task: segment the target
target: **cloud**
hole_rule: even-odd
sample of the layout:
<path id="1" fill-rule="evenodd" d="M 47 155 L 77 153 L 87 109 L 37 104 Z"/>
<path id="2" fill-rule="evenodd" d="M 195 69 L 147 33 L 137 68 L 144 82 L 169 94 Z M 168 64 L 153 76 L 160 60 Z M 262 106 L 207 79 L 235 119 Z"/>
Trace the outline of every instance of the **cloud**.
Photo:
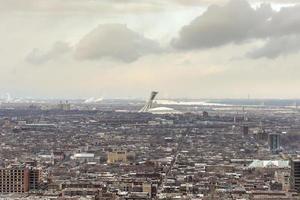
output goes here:
<path id="1" fill-rule="evenodd" d="M 105 58 L 111 58 L 119 61 L 128 62 L 132 62 L 145 55 L 160 52 L 160 48 L 158 44 L 152 40 L 148 39 L 129 29 L 128 29 L 126 25 L 118 24 L 108 24 L 104 25 L 100 25 L 96 28 L 83 37 L 76 46 L 75 53 L 75 58 L 82 60 L 97 60 Z"/>
<path id="2" fill-rule="evenodd" d="M 232 0 L 224 6 L 211 6 L 200 16 L 195 19 L 188 25 L 183 27 L 180 32 L 178 38 L 173 39 L 172 46 L 178 49 L 187 50 L 212 48 L 232 43 L 238 44 L 242 42 L 248 42 L 255 39 L 268 41 L 265 46 L 248 54 L 252 58 L 266 57 L 273 58 L 285 54 L 291 53 L 297 50 L 298 40 L 300 36 L 300 6 L 296 6 L 283 8 L 278 12 L 274 11 L 269 4 L 263 4 L 259 7 L 255 9 L 251 7 L 249 3 L 245 0 Z M 278 49 L 282 42 L 283 44 L 283 49 Z"/>
<path id="3" fill-rule="evenodd" d="M 293 46 L 294 42 L 286 42 L 285 48 L 281 50 L 276 50 L 276 45 L 279 45 L 282 40 L 287 41 L 296 41 L 293 37 L 300 34 L 300 6 L 287 7 L 278 12 L 271 9 L 271 4 L 263 4 L 254 9 L 246 0 L 232 0 L 223 6 L 217 5 L 209 6 L 206 11 L 180 30 L 179 36 L 171 41 L 171 46 L 178 50 L 194 50 L 218 47 L 232 43 L 237 44 L 250 42 L 258 40 L 262 40 L 266 42 L 263 47 L 251 51 L 246 55 L 251 58 L 262 58 L 260 57 L 272 58 L 277 57 L 283 54 L 289 54 L 297 51 L 297 47 Z M 133 62 L 143 56 L 159 53 L 163 51 L 157 42 L 141 35 L 121 24 L 108 24 L 104 25 L 100 25 L 80 39 L 74 48 L 62 43 L 55 44 L 50 50 L 44 51 L 35 48 L 26 58 L 27 61 L 34 64 L 43 64 L 51 60 L 58 58 L 67 52 L 71 52 L 77 60 L 93 60 L 110 59 L 125 62 Z M 67 6 L 69 10 L 77 11 L 81 1 L 77 0 L 72 1 L 68 0 L 61 4 L 59 3 L 55 6 L 47 1 L 41 0 L 41 3 L 35 5 L 35 9 L 49 10 L 50 12 L 63 11 Z M 140 6 L 135 0 L 112 0 L 113 7 L 117 8 L 121 5 Z M 159 7 L 160 3 L 146 0 L 142 5 L 148 5 L 152 4 Z M 88 1 L 85 5 L 91 9 L 93 2 Z M 194 3 L 190 0 L 185 3 Z M 177 3 L 182 1 L 176 0 Z M 169 3 L 172 1 L 165 1 Z"/>
<path id="4" fill-rule="evenodd" d="M 282 36 L 292 34 L 300 34 L 300 5 L 296 6 L 281 9 L 281 11 L 279 12 L 274 13 L 270 19 L 271 20 L 268 20 L 264 26 L 265 28 L 265 32 L 268 34 L 265 36 Z"/>
<path id="5" fill-rule="evenodd" d="M 218 5 L 223 5 L 229 2 L 231 0 L 171 0 L 169 1 L 174 1 L 182 5 L 190 6 L 201 5 L 213 5 L 211 4 Z M 283 5 L 289 4 L 293 4 L 300 3 L 300 0 L 250 0 L 247 2 L 252 3 L 277 3 Z"/>
<path id="6" fill-rule="evenodd" d="M 300 51 L 300 36 L 294 35 L 292 36 L 285 36 L 277 38 L 273 38 L 268 41 L 263 47 L 256 49 L 248 53 L 247 56 L 254 59 L 263 58 L 263 57 L 271 59 L 275 58 L 281 55 L 286 55 L 291 53 L 298 52 Z"/>
<path id="7" fill-rule="evenodd" d="M 179 49 L 198 49 L 215 47 L 234 42 L 241 42 L 247 39 L 255 37 L 261 32 L 261 29 L 273 12 L 269 5 L 264 5 L 256 10 L 253 9 L 247 1 L 241 0 L 233 0 L 224 6 L 210 6 L 207 11 L 195 19 L 187 26 L 183 27 L 178 38 L 172 41 L 173 46 Z"/>
<path id="8" fill-rule="evenodd" d="M 68 43 L 62 42 L 57 42 L 55 43 L 54 43 L 50 50 L 46 51 L 42 51 L 42 50 L 36 48 L 34 49 L 26 56 L 25 60 L 30 63 L 33 64 L 37 65 L 47 63 L 47 62 L 58 58 L 71 51 L 72 49 L 69 45 Z"/>

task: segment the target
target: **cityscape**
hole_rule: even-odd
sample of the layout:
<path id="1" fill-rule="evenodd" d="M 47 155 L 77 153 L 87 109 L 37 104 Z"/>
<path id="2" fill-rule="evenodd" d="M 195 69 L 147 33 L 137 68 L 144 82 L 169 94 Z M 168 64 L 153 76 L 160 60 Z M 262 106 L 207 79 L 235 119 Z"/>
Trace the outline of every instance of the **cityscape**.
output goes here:
<path id="1" fill-rule="evenodd" d="M 0 196 L 0 200 L 300 200 L 300 18 L 300 0 L 0 0 Z"/>
<path id="2" fill-rule="evenodd" d="M 207 102 L 169 101 L 168 106 L 159 104 L 160 100 L 155 99 L 159 92 L 152 92 L 148 101 L 109 100 L 93 103 L 71 101 L 62 102 L 18 103 L 2 102 L 1 107 L 0 191 L 2 199 L 133 199 L 299 199 L 300 183 L 299 131 L 300 111 L 295 103 L 291 101 L 292 105 L 251 105 L 251 100 L 244 100 L 244 106 L 233 100 L 231 104 Z"/>

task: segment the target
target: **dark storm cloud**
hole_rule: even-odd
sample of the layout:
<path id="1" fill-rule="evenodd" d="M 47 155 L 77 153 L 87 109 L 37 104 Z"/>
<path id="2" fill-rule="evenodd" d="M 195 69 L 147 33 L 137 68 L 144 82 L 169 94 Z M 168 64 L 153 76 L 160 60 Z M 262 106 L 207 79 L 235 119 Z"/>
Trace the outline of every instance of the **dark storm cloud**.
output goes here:
<path id="1" fill-rule="evenodd" d="M 270 5 L 264 4 L 256 9 L 252 8 L 248 2 L 244 0 L 233 0 L 224 6 L 210 6 L 207 11 L 195 19 L 188 25 L 182 28 L 180 32 L 179 37 L 173 40 L 172 44 L 175 48 L 188 50 L 193 49 L 202 49 L 220 46 L 231 43 L 236 43 L 236 44 L 254 39 L 270 40 L 264 47 L 250 53 L 251 57 L 275 57 L 280 55 L 285 52 L 291 53 L 297 50 L 297 45 L 294 45 L 295 35 L 300 35 L 300 6 L 282 8 L 280 12 L 276 12 L 272 10 Z M 289 41 L 285 45 L 283 50 L 276 49 L 279 44 L 284 41 Z"/>
<path id="2" fill-rule="evenodd" d="M 27 55 L 26 60 L 28 62 L 32 64 L 38 65 L 39 64 L 43 64 L 51 60 L 53 60 L 64 55 L 65 54 L 71 51 L 71 48 L 68 43 L 62 42 L 56 42 L 52 47 L 51 49 L 47 51 L 43 51 L 39 49 L 34 49 Z"/>
<path id="3" fill-rule="evenodd" d="M 159 45 L 155 42 L 140 35 L 132 30 L 128 29 L 126 25 L 116 24 L 107 24 L 105 25 L 100 25 L 82 38 L 76 46 L 75 53 L 75 57 L 80 60 L 98 60 L 104 58 L 110 58 L 121 61 L 128 62 L 132 62 L 145 55 L 156 53 L 160 51 Z"/>

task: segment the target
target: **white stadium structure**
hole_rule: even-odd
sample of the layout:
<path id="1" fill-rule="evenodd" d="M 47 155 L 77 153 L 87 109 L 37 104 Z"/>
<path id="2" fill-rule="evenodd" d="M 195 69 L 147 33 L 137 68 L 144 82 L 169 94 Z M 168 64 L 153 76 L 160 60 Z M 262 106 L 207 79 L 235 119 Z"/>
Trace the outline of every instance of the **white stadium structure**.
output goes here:
<path id="1" fill-rule="evenodd" d="M 181 112 L 176 110 L 172 108 L 166 107 L 158 107 L 154 108 L 149 109 L 148 113 L 149 112 L 155 114 L 181 114 Z"/>
<path id="2" fill-rule="evenodd" d="M 166 107 L 157 107 L 153 108 L 153 102 L 155 98 L 158 93 L 159 92 L 152 91 L 150 97 L 148 101 L 145 105 L 139 112 L 146 112 L 154 114 L 181 114 L 183 113 L 172 108 Z"/>

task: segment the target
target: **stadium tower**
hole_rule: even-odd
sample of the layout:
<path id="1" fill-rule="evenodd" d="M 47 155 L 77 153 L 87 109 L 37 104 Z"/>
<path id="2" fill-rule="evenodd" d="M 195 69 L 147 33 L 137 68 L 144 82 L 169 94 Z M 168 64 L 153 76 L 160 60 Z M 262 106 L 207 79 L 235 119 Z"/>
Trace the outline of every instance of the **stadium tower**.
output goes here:
<path id="1" fill-rule="evenodd" d="M 150 97 L 148 101 L 145 105 L 139 112 L 148 112 L 150 108 L 151 110 L 153 103 L 153 102 L 155 98 L 158 93 L 159 92 L 153 91 L 152 90 Z"/>

